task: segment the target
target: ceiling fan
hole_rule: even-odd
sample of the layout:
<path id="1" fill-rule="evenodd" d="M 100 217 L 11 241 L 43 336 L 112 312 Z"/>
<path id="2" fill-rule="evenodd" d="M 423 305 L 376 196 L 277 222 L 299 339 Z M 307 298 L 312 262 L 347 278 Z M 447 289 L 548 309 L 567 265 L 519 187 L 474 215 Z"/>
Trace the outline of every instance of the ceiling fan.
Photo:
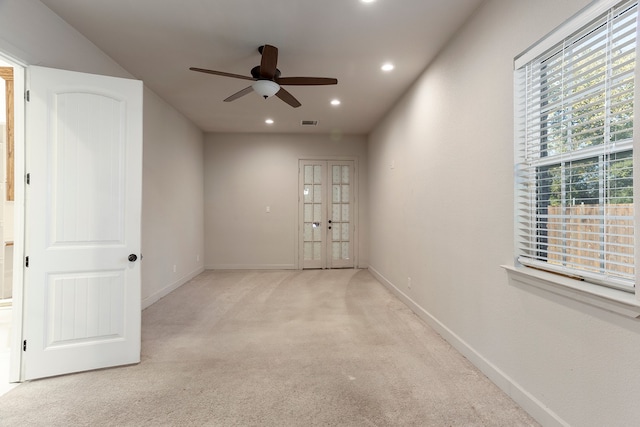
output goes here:
<path id="1" fill-rule="evenodd" d="M 287 85 L 296 85 L 300 86 L 313 85 L 332 85 L 337 84 L 337 79 L 333 78 L 315 77 L 280 77 L 281 73 L 277 68 L 278 50 L 275 46 L 265 44 L 257 49 L 262 56 L 260 65 L 254 67 L 251 71 L 251 76 L 247 76 L 236 74 L 200 68 L 190 67 L 189 70 L 210 74 L 241 79 L 255 81 L 252 85 L 235 93 L 224 100 L 224 102 L 231 102 L 253 91 L 256 92 L 266 99 L 276 94 L 276 96 L 294 108 L 300 107 L 301 103 L 290 93 L 280 86 Z"/>

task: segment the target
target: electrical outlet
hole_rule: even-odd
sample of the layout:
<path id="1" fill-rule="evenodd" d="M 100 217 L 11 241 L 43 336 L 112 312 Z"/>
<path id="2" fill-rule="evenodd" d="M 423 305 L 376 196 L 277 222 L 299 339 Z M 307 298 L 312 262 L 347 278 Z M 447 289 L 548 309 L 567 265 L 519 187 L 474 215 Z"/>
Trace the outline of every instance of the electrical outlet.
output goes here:
<path id="1" fill-rule="evenodd" d="M 408 277 L 407 283 L 408 289 L 411 289 L 412 287 L 412 281 L 411 277 Z"/>
<path id="2" fill-rule="evenodd" d="M 173 265 L 173 272 L 175 273 L 177 270 L 176 265 Z"/>
<path id="3" fill-rule="evenodd" d="M 270 213 L 271 211 L 270 206 L 266 206 L 266 213 Z"/>
<path id="4" fill-rule="evenodd" d="M 196 262 L 199 262 L 200 258 L 199 254 L 197 255 L 196 256 Z"/>

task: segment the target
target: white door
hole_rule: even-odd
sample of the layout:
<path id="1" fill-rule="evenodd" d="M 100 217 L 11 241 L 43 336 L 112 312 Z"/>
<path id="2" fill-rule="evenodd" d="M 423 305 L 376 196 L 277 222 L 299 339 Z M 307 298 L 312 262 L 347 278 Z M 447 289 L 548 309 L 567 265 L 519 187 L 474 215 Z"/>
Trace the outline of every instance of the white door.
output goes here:
<path id="1" fill-rule="evenodd" d="M 300 160 L 299 190 L 300 244 L 300 264 L 303 269 L 322 268 L 353 268 L 355 264 L 355 248 L 354 235 L 356 227 L 355 220 L 355 170 L 353 161 L 322 161 Z"/>
<path id="2" fill-rule="evenodd" d="M 142 167 L 142 83 L 137 81 L 30 66 L 28 70 L 28 86 L 30 99 L 27 103 L 26 170 L 28 177 L 25 193 L 26 213 L 23 354 L 23 380 L 139 362 L 141 337 L 140 254 L 141 179 Z"/>

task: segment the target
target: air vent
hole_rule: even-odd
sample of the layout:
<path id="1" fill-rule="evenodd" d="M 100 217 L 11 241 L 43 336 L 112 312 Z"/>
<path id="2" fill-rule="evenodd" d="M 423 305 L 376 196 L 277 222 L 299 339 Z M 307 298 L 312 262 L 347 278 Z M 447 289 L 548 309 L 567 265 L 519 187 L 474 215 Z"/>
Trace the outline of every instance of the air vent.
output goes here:
<path id="1" fill-rule="evenodd" d="M 318 125 L 318 121 L 316 120 L 302 120 L 301 123 L 302 126 L 316 126 Z"/>

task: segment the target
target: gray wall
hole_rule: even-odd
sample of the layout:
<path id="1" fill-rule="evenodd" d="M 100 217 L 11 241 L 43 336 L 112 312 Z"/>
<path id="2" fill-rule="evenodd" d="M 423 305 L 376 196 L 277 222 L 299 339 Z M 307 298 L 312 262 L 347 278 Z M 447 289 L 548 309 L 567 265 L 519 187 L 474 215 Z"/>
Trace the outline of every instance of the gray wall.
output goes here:
<path id="1" fill-rule="evenodd" d="M 640 345 L 640 322 L 537 289 L 511 284 L 501 265 L 514 263 L 513 118 L 513 58 L 586 5 L 588 0 L 488 0 L 479 9 L 369 137 L 370 224 L 385 224 L 370 230 L 370 266 L 388 286 L 395 286 L 415 310 L 545 425 L 606 426 L 636 425 L 640 419 L 638 360 Z M 407 287 L 408 277 L 412 278 L 412 288 Z"/>
<path id="2" fill-rule="evenodd" d="M 144 257 L 142 267 L 142 289 L 143 307 L 147 307 L 204 270 L 203 167 L 203 133 L 194 125 L 151 91 L 146 88 L 144 100 L 143 203 L 142 208 L 142 249 Z"/>
<path id="3" fill-rule="evenodd" d="M 361 136 L 343 136 L 337 139 L 326 136 L 297 134 L 206 134 L 205 150 L 205 220 L 206 268 L 253 268 L 295 268 L 297 259 L 296 242 L 298 219 L 298 158 L 334 158 L 342 156 L 355 157 L 359 160 L 357 174 L 360 184 L 359 198 L 361 206 L 368 206 L 366 155 L 366 139 Z M 368 222 L 366 209 L 359 209 L 359 250 L 358 265 L 366 268 L 368 264 Z M 266 214 L 266 206 L 270 206 L 271 212 Z"/>
<path id="4" fill-rule="evenodd" d="M 145 87 L 144 96 L 143 188 L 142 225 L 142 294 L 143 308 L 149 305 L 196 274 L 203 270 L 204 258 L 202 159 L 203 135 L 201 131 L 149 89 Z M 29 65 L 37 65 L 112 76 L 131 78 L 130 74 L 38 1 L 2 0 L 0 4 L 0 51 Z"/>

